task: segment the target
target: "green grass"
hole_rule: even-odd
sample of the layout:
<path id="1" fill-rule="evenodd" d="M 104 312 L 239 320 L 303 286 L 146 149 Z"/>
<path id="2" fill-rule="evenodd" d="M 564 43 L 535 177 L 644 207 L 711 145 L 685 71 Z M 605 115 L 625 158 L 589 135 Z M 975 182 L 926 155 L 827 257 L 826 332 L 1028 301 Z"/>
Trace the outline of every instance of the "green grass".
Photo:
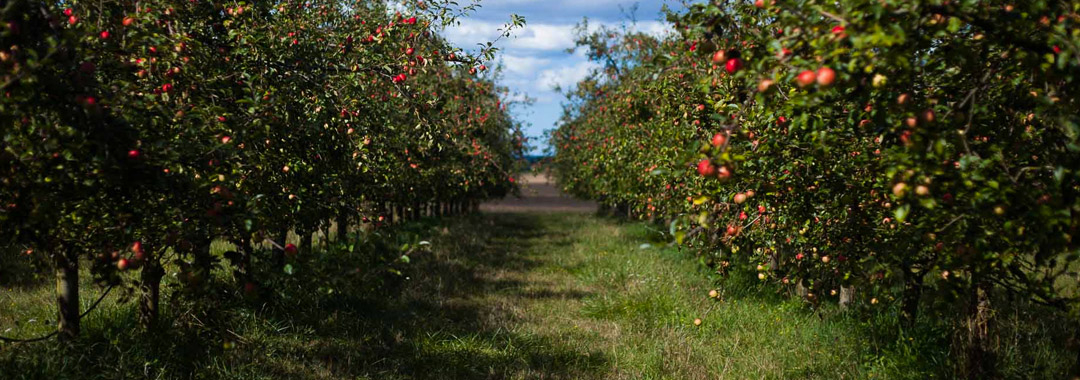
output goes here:
<path id="1" fill-rule="evenodd" d="M 298 274 L 268 286 L 259 300 L 245 299 L 235 291 L 168 303 L 163 318 L 172 322 L 161 333 L 147 334 L 135 327 L 134 304 L 109 299 L 85 321 L 83 339 L 67 348 L 52 342 L 0 346 L 0 379 L 40 378 L 415 379 L 690 379 L 743 378 L 766 379 L 922 378 L 942 377 L 946 352 L 932 346 L 940 341 L 923 339 L 882 343 L 858 313 L 844 313 L 831 306 L 814 311 L 748 279 L 731 279 L 722 288 L 692 254 L 656 241 L 647 224 L 624 224 L 581 214 L 495 214 L 415 224 L 401 234 L 432 241 L 432 249 L 415 255 L 401 277 L 391 276 L 373 286 L 359 266 L 366 265 L 338 245 L 320 256 L 320 267 L 300 266 Z M 0 332 L 17 321 L 38 320 L 32 328 L 20 327 L 28 336 L 50 330 L 51 286 L 8 289 L 0 297 Z M 722 301 L 707 297 L 712 288 L 723 293 Z M 93 290 L 83 294 L 84 304 L 93 301 Z"/>

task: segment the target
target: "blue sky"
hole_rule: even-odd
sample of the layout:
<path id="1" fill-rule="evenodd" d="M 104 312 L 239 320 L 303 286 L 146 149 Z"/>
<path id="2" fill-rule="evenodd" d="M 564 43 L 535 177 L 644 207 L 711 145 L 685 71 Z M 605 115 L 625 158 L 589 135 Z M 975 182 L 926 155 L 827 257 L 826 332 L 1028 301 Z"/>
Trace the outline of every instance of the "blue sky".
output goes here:
<path id="1" fill-rule="evenodd" d="M 552 128 L 561 114 L 562 95 L 553 90 L 558 84 L 567 89 L 582 78 L 596 65 L 587 61 L 581 52 L 569 55 L 565 50 L 573 47 L 573 28 L 587 16 L 590 26 L 599 25 L 617 26 L 628 21 L 620 7 L 628 10 L 636 4 L 637 29 L 659 34 L 668 29 L 666 23 L 661 22 L 661 8 L 666 3 L 672 7 L 679 7 L 679 1 L 671 0 L 483 0 L 480 9 L 462 20 L 461 25 L 446 29 L 445 35 L 460 48 L 476 51 L 477 43 L 491 41 L 498 37 L 500 27 L 508 21 L 512 13 L 523 16 L 528 24 L 522 29 L 516 30 L 512 37 L 501 40 L 497 45 L 501 50 L 497 59 L 503 63 L 503 73 L 499 83 L 509 87 L 511 91 L 524 93 L 536 100 L 532 107 L 521 107 L 515 111 L 515 116 L 526 124 L 526 131 L 534 148 L 532 153 L 538 154 L 547 146 L 542 135 L 544 131 Z"/>

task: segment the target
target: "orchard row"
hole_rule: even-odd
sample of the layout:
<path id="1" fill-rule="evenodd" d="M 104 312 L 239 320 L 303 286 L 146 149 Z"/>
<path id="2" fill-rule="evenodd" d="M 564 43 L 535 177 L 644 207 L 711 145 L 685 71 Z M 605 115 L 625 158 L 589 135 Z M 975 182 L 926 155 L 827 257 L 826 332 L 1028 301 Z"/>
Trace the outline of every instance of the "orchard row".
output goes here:
<path id="1" fill-rule="evenodd" d="M 160 280 L 171 269 L 190 288 L 202 287 L 214 268 L 231 268 L 239 287 L 249 288 L 282 272 L 280 267 L 309 248 L 312 234 L 336 221 L 340 232 L 363 225 L 367 231 L 394 218 L 465 211 L 478 202 L 514 191 L 512 175 L 525 140 L 507 111 L 506 92 L 486 77 L 479 60 L 494 53 L 490 48 L 474 58 L 455 51 L 436 31 L 455 21 L 451 2 L 411 2 L 402 7 L 379 1 L 233 1 L 145 0 L 136 2 L 50 1 L 8 1 L 2 10 L 0 129 L 0 228 L 12 246 L 1 254 L 48 256 L 57 274 L 60 336 L 70 338 L 79 335 L 79 265 L 88 263 L 96 281 L 140 288 L 142 321 L 151 327 L 157 318 Z M 236 250 L 220 257 L 209 252 L 214 240 L 232 242 Z M 301 236 L 301 247 L 284 242 L 290 230 Z M 253 265 L 253 254 L 269 259 Z"/>
<path id="2" fill-rule="evenodd" d="M 986 324 L 988 294 L 1003 291 L 1076 315 L 1080 216 L 1080 17 L 1077 2 L 921 1 L 858 0 L 837 2 L 810 0 L 742 1 L 716 0 L 668 17 L 677 32 L 663 37 L 607 29 L 579 36 L 578 42 L 603 68 L 577 85 L 559 128 L 552 135 L 559 182 L 565 189 L 636 217 L 670 222 L 675 240 L 700 248 L 708 263 L 720 273 L 742 272 L 789 288 L 814 303 L 837 298 L 844 304 L 898 310 L 909 327 L 927 305 L 949 305 L 933 315 L 964 315 Z M 977 348 L 988 337 L 974 333 L 972 346 Z"/>

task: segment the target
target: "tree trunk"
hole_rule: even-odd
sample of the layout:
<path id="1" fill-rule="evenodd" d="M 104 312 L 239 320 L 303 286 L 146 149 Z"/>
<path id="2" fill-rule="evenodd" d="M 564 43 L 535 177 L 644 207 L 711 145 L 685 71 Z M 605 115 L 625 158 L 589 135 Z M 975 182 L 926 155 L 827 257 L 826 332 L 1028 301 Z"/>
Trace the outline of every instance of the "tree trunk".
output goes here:
<path id="1" fill-rule="evenodd" d="M 55 254 L 57 303 L 58 307 L 58 323 L 59 339 L 66 341 L 76 339 L 80 332 L 79 273 L 79 264 L 77 256 L 65 252 Z"/>
<path id="2" fill-rule="evenodd" d="M 314 251 L 313 240 L 313 236 L 314 232 L 309 228 L 303 229 L 300 237 L 301 245 L 305 249 L 307 249 L 309 253 Z"/>
<path id="3" fill-rule="evenodd" d="M 281 248 L 273 247 L 272 251 L 273 253 L 273 261 L 275 268 L 279 270 L 284 268 L 285 262 L 285 255 L 284 248 L 287 244 L 289 228 L 282 228 L 277 237 L 276 243 L 281 246 Z"/>
<path id="4" fill-rule="evenodd" d="M 989 336 L 992 314 L 989 296 L 989 287 L 985 284 L 980 284 L 975 287 L 968 304 L 968 316 L 963 325 L 965 357 L 965 374 L 967 378 L 974 379 L 996 378 L 995 364 L 996 360 L 991 349 Z"/>
<path id="5" fill-rule="evenodd" d="M 240 240 L 232 239 L 229 241 L 234 245 L 239 261 L 236 270 L 234 270 L 234 277 L 241 283 L 252 281 L 251 254 L 249 248 L 248 250 Z"/>
<path id="6" fill-rule="evenodd" d="M 846 309 L 850 306 L 854 299 L 855 294 L 855 290 L 853 286 L 841 286 L 840 290 L 839 299 L 839 305 L 841 309 Z"/>
<path id="7" fill-rule="evenodd" d="M 192 278 L 196 280 L 190 283 L 196 292 L 202 293 L 210 288 L 204 285 L 212 278 L 211 274 L 214 263 L 214 259 L 210 256 L 210 245 L 212 241 L 209 236 L 200 236 L 194 238 L 190 247 L 194 265 Z"/>
<path id="8" fill-rule="evenodd" d="M 147 256 L 141 272 L 141 280 L 140 289 L 142 293 L 140 301 L 140 323 L 145 330 L 153 330 L 157 325 L 159 313 L 160 297 L 160 286 L 161 280 L 165 272 L 161 266 L 159 258 L 147 247 Z"/>
<path id="9" fill-rule="evenodd" d="M 335 241 L 341 241 L 348 233 L 348 231 L 350 220 L 348 209 L 342 208 L 339 212 L 336 221 L 336 232 Z"/>
<path id="10" fill-rule="evenodd" d="M 1075 361 L 1074 361 L 1071 372 L 1074 376 L 1074 378 L 1080 377 L 1080 348 L 1077 347 L 1077 343 L 1080 343 L 1080 326 L 1077 326 L 1075 319 L 1072 323 L 1073 333 L 1072 343 L 1071 348 L 1076 355 Z"/>
<path id="11" fill-rule="evenodd" d="M 907 269 L 904 280 L 905 286 L 902 296 L 901 307 L 901 318 L 902 326 L 907 329 L 913 328 L 917 319 L 923 285 L 924 275 L 920 273 L 915 273 Z"/>
<path id="12" fill-rule="evenodd" d="M 325 223 L 321 223 L 320 226 L 316 228 L 316 236 L 319 236 L 319 246 L 323 248 L 324 250 L 329 248 L 330 221 L 326 221 Z"/>
<path id="13" fill-rule="evenodd" d="M 806 298 L 808 294 L 808 290 L 804 284 L 801 280 L 796 283 L 795 290 L 796 295 L 801 298 L 804 299 Z"/>

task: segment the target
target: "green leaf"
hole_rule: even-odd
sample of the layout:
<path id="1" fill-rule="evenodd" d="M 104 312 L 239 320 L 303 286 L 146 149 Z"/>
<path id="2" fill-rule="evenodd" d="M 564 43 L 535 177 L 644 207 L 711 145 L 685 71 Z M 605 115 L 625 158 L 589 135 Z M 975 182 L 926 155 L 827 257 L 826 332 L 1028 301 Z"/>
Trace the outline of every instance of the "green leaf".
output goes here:
<path id="1" fill-rule="evenodd" d="M 906 219 L 909 214 L 910 209 L 910 205 L 906 204 L 900 206 L 895 210 L 894 215 L 897 221 L 903 223 Z"/>

